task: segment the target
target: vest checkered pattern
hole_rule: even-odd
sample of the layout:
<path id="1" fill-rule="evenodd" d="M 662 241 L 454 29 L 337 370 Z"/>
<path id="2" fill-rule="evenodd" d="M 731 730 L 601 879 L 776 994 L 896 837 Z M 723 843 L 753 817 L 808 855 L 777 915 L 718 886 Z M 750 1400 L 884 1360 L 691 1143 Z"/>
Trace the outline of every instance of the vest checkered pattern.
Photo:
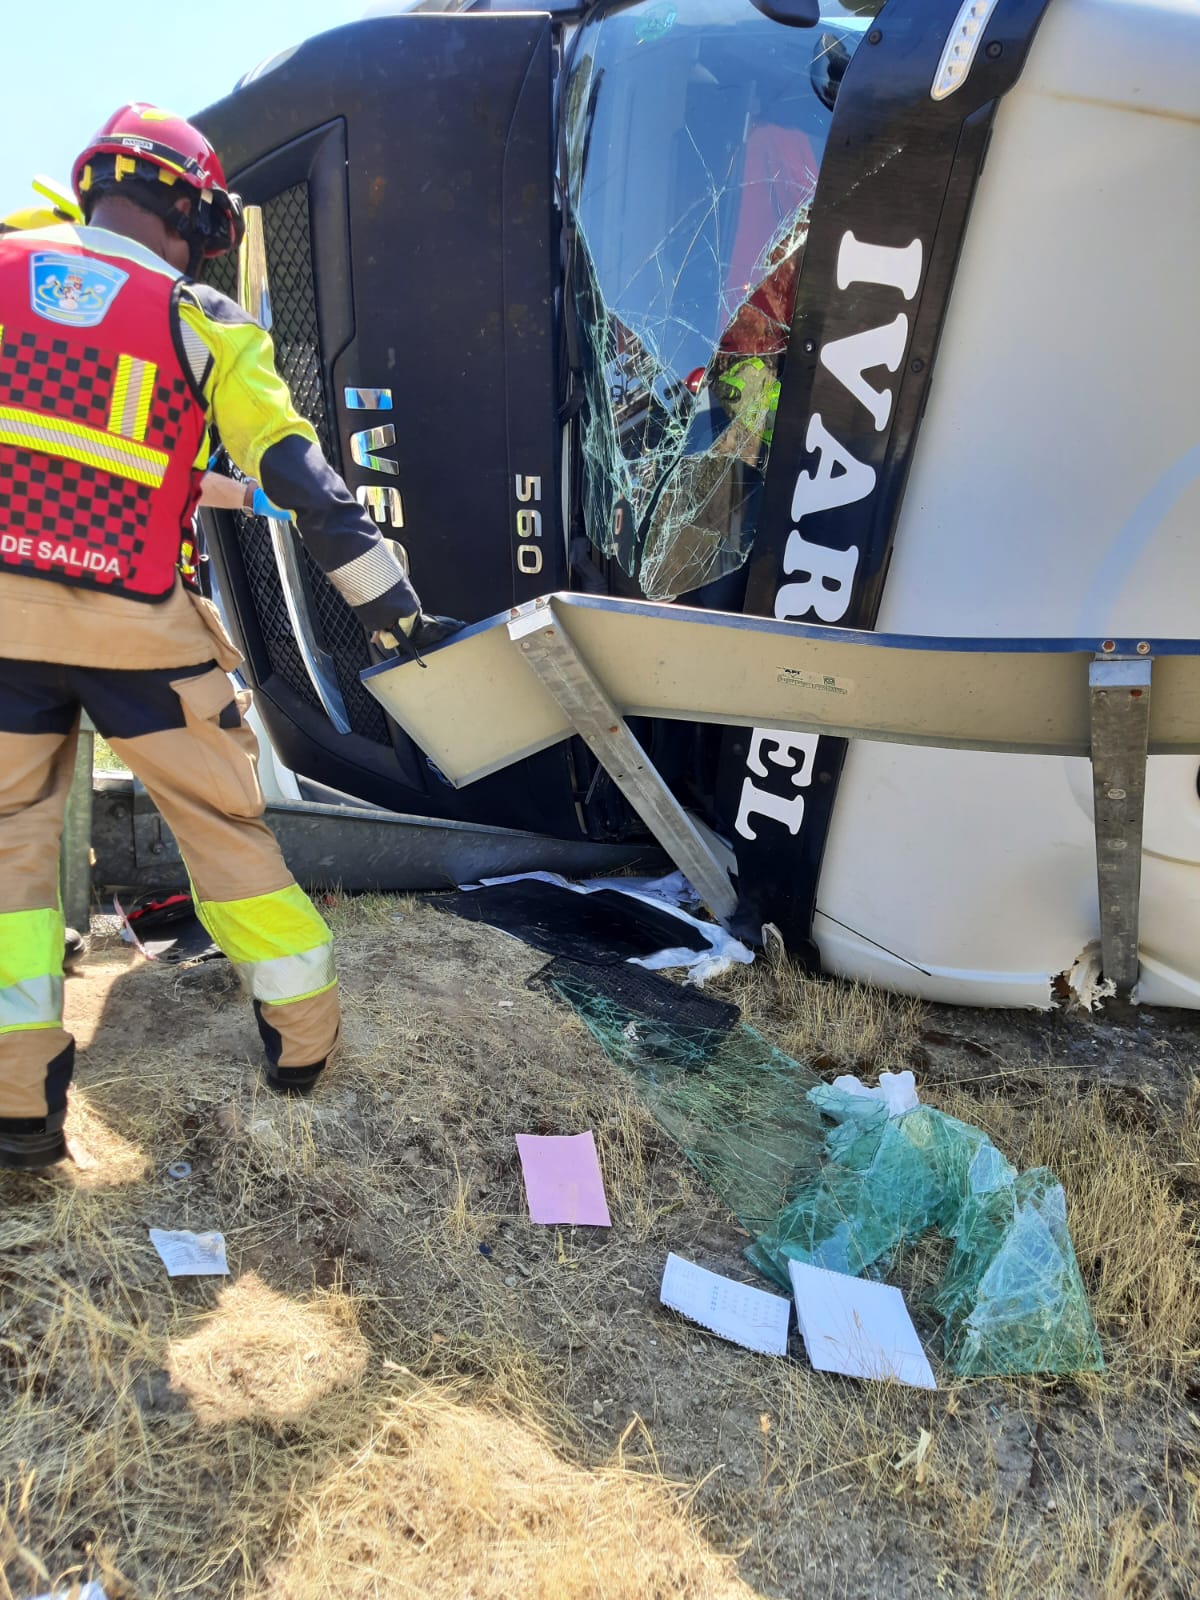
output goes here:
<path id="1" fill-rule="evenodd" d="M 200 475 L 192 469 L 206 427 L 204 407 L 191 386 L 177 342 L 176 278 L 129 260 L 19 235 L 0 238 L 0 569 L 151 601 L 169 595 L 198 494 Z M 99 275 L 85 327 L 65 323 L 88 288 L 89 262 L 111 269 L 107 280 Z M 67 274 L 67 312 L 59 313 L 54 298 Z M 80 261 L 76 281 L 65 271 L 73 257 Z"/>

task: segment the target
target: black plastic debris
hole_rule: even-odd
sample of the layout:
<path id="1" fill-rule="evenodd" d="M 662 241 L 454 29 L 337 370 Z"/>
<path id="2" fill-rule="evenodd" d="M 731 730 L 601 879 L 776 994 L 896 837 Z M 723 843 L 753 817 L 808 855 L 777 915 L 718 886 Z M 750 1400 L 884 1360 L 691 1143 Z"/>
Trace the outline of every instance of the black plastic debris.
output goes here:
<path id="1" fill-rule="evenodd" d="M 706 950 L 709 942 L 693 925 L 663 909 L 608 888 L 582 893 L 537 879 L 529 879 L 436 897 L 429 902 L 435 908 L 497 928 L 548 954 L 592 965 L 608 965 L 651 956 L 664 949 Z"/>
<path id="2" fill-rule="evenodd" d="M 648 1024 L 661 1023 L 683 1034 L 702 1035 L 727 1031 L 741 1020 L 738 1006 L 712 997 L 693 987 L 686 987 L 630 963 L 601 966 L 560 957 L 549 962 L 528 980 L 529 988 L 549 988 L 566 1000 L 584 992 L 598 1002 L 607 1000 Z"/>

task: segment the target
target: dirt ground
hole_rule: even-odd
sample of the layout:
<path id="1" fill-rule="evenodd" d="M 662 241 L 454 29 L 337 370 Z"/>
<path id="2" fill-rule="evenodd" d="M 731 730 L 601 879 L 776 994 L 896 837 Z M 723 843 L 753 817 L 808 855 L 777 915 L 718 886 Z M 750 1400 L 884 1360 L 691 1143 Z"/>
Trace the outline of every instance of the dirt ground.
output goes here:
<path id="1" fill-rule="evenodd" d="M 897 1001 L 759 965 L 721 987 L 771 1039 L 824 1072 L 913 1065 L 923 1100 L 984 1126 L 1017 1165 L 1050 1164 L 1068 1191 L 1072 1230 L 1109 1366 L 1101 1377 L 955 1383 L 932 1394 L 814 1374 L 794 1333 L 788 1359 L 761 1358 L 728 1345 L 660 1307 L 657 1292 L 668 1250 L 750 1282 L 743 1235 L 573 1016 L 526 982 L 546 959 L 515 940 L 405 899 L 334 903 L 346 1014 L 345 1051 L 311 1102 L 280 1101 L 260 1089 L 253 1021 L 225 962 L 177 970 L 140 961 L 113 937 L 97 937 L 83 973 L 68 984 L 68 1017 L 82 1048 L 69 1131 L 77 1161 L 46 1176 L 0 1175 L 0 1600 L 98 1576 L 112 1600 L 345 1600 L 414 1595 L 439 1600 L 726 1600 L 754 1596 L 1188 1596 L 1200 1593 L 1199 1016 L 1133 1011 L 1107 1017 L 960 1012 Z M 539 1228 L 528 1222 L 513 1134 L 576 1132 L 595 1129 L 613 1218 L 612 1230 Z M 229 1279 L 168 1279 L 147 1238 L 148 1227 L 220 1229 L 228 1242 Z M 940 1338 L 919 1297 L 935 1262 L 913 1258 L 913 1309 L 939 1375 Z"/>

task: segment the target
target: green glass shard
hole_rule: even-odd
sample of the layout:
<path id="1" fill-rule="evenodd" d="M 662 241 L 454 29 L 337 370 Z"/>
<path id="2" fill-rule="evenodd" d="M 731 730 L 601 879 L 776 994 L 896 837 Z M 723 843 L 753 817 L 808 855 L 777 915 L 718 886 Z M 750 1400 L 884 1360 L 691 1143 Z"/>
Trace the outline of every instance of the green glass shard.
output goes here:
<path id="1" fill-rule="evenodd" d="M 786 1288 L 788 1259 L 793 1259 L 858 1276 L 931 1228 L 954 1241 L 954 1252 L 931 1302 L 945 1320 L 945 1357 L 951 1374 L 962 1377 L 1101 1370 L 1103 1360 L 1068 1231 L 1064 1192 L 1051 1173 L 1037 1169 L 1020 1175 L 981 1131 L 924 1105 L 889 1121 L 883 1105 L 822 1086 L 809 1096 L 836 1124 L 826 1138 L 827 1162 L 746 1252 L 754 1265 Z"/>
<path id="2" fill-rule="evenodd" d="M 957 1246 L 932 1302 L 945 1318 L 946 1361 L 951 1371 L 962 1377 L 1048 1372 L 1061 1373 L 1103 1369 L 1103 1359 L 1067 1226 L 1065 1192 L 1052 1174 L 1042 1168 L 1023 1172 L 1012 1185 L 965 1205 L 953 1232 Z"/>
<path id="3" fill-rule="evenodd" d="M 727 1030 L 652 1020 L 597 992 L 582 978 L 553 976 L 549 985 L 575 1009 L 609 1058 L 631 1075 L 641 1098 L 657 1122 L 679 1144 L 694 1167 L 750 1233 L 759 1233 L 777 1213 L 795 1183 L 815 1174 L 823 1159 L 824 1131 L 818 1109 L 809 1102 L 806 1091 L 820 1083 L 815 1074 L 777 1050 L 744 1024 Z"/>

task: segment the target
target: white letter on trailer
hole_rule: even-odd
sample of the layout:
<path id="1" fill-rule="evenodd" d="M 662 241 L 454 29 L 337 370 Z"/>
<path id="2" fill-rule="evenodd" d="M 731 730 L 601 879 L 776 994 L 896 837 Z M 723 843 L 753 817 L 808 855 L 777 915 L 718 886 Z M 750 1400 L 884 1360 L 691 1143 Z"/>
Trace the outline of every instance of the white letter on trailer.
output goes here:
<path id="1" fill-rule="evenodd" d="M 764 816 L 785 826 L 793 836 L 799 832 L 806 802 L 802 793 L 789 798 L 775 795 L 768 790 L 758 789 L 748 778 L 744 780 L 735 831 L 744 838 L 755 840 L 759 835 L 749 826 L 749 819 L 754 816 Z"/>
<path id="2" fill-rule="evenodd" d="M 843 290 L 856 281 L 896 287 L 908 301 L 913 298 L 919 285 L 922 266 L 922 248 L 919 238 L 902 248 L 869 244 L 859 241 L 850 230 L 843 235 L 839 248 L 836 273 L 838 290 Z"/>
<path id="3" fill-rule="evenodd" d="M 791 511 L 793 521 L 799 522 L 804 516 L 854 503 L 870 494 L 876 483 L 876 471 L 847 452 L 824 426 L 820 413 L 814 413 L 810 419 L 805 442 L 808 451 L 821 453 L 816 473 L 800 472 L 792 496 Z"/>
<path id="4" fill-rule="evenodd" d="M 860 552 L 855 545 L 844 551 L 805 541 L 798 530 L 793 529 L 785 546 L 784 565 L 787 572 L 801 575 L 799 581 L 782 585 L 776 595 L 774 609 L 776 620 L 795 620 L 812 611 L 824 622 L 832 624 L 840 621 L 848 607 L 852 596 L 852 586 Z"/>
<path id="5" fill-rule="evenodd" d="M 797 787 L 807 787 L 811 782 L 812 771 L 811 764 L 821 738 L 818 734 L 790 733 L 775 729 L 754 729 L 746 762 L 750 771 L 761 777 L 771 776 L 763 761 L 763 755 L 774 765 L 791 771 L 791 783 Z"/>
<path id="6" fill-rule="evenodd" d="M 890 324 L 860 332 L 826 344 L 820 353 L 820 361 L 872 415 L 876 431 L 882 431 L 888 419 L 893 399 L 891 390 L 877 390 L 865 381 L 863 374 L 881 365 L 894 374 L 902 360 L 908 336 L 908 317 L 901 313 Z"/>

